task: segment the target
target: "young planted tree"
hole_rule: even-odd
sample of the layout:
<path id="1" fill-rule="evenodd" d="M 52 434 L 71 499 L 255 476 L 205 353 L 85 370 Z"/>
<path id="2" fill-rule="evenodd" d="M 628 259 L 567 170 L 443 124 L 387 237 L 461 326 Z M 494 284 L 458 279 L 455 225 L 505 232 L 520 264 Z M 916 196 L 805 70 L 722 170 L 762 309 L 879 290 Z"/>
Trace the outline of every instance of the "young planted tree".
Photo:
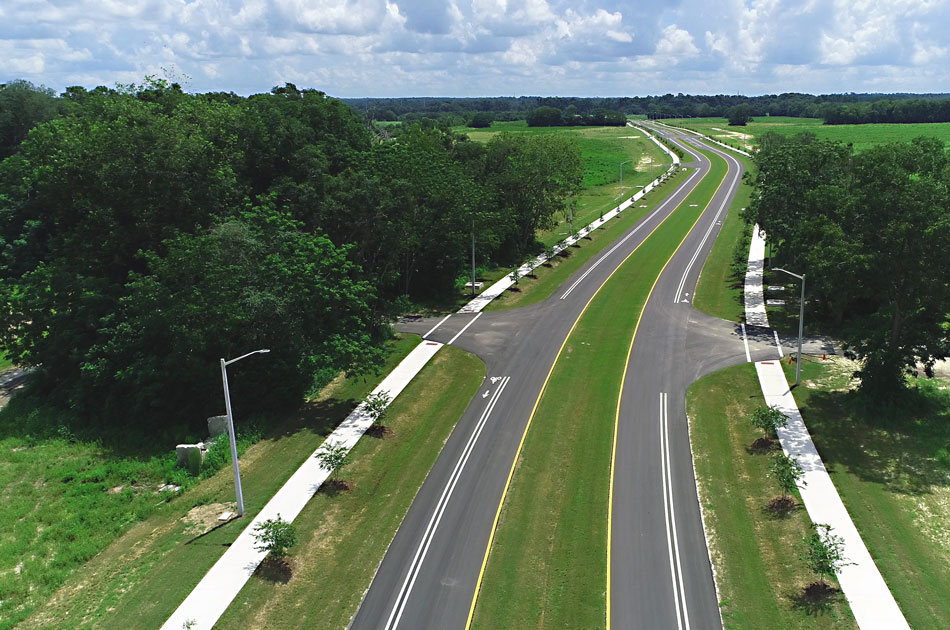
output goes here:
<path id="1" fill-rule="evenodd" d="M 768 504 L 769 511 L 775 514 L 784 515 L 788 514 L 794 506 L 795 502 L 790 495 L 794 492 L 804 473 L 802 468 L 798 461 L 783 454 L 778 454 L 773 459 L 769 468 L 769 476 L 776 480 L 783 493 L 781 497 L 775 497 Z"/>
<path id="2" fill-rule="evenodd" d="M 328 443 L 314 456 L 323 468 L 330 471 L 328 479 L 328 486 L 335 491 L 345 490 L 349 490 L 349 485 L 343 480 L 336 478 L 340 470 L 350 462 L 350 452 L 343 444 L 337 443 Z"/>
<path id="3" fill-rule="evenodd" d="M 766 434 L 765 437 L 757 439 L 752 445 L 753 450 L 762 451 L 771 448 L 772 444 L 772 437 L 775 433 L 777 428 L 782 428 L 787 426 L 788 418 L 777 407 L 771 406 L 763 406 L 755 409 L 750 417 L 750 421 L 755 427 L 760 429 Z"/>
<path id="4" fill-rule="evenodd" d="M 386 389 L 374 394 L 370 394 L 363 399 L 364 410 L 372 419 L 374 425 L 381 425 L 387 414 L 388 408 L 392 401 L 392 397 Z"/>
<path id="5" fill-rule="evenodd" d="M 827 592 L 828 586 L 825 579 L 837 574 L 842 567 L 852 563 L 847 562 L 843 554 L 844 550 L 844 542 L 842 538 L 831 533 L 831 526 L 826 524 L 815 524 L 813 532 L 804 538 L 800 557 L 819 578 L 818 583 L 807 586 L 806 591 L 819 589 L 823 592 Z"/>
<path id="6" fill-rule="evenodd" d="M 296 544 L 297 540 L 296 528 L 292 523 L 284 521 L 278 513 L 277 519 L 268 519 L 256 525 L 254 530 L 255 548 L 259 551 L 267 552 L 274 560 L 283 560 L 288 555 L 288 549 Z"/>

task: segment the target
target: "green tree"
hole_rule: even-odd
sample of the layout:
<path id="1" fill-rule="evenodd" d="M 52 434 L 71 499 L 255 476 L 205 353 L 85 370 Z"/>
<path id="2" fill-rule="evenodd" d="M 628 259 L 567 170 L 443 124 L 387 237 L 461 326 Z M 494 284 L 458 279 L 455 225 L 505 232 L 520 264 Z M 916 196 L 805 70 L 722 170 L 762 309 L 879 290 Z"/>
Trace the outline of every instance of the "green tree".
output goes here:
<path id="1" fill-rule="evenodd" d="M 54 92 L 48 88 L 36 86 L 27 81 L 16 80 L 0 86 L 0 161 L 16 152 L 22 141 L 26 139 L 28 133 L 39 123 L 51 120 L 64 112 L 66 104 L 55 97 Z"/>
<path id="2" fill-rule="evenodd" d="M 490 127 L 493 121 L 493 115 L 489 112 L 479 112 L 474 114 L 470 123 L 469 122 L 469 127 L 474 128 L 486 128 Z"/>
<path id="3" fill-rule="evenodd" d="M 322 467 L 330 471 L 331 476 L 335 475 L 350 462 L 350 450 L 340 443 L 326 443 L 315 456 Z"/>
<path id="4" fill-rule="evenodd" d="M 288 554 L 288 550 L 297 543 L 298 537 L 295 526 L 291 523 L 283 520 L 279 513 L 275 519 L 268 519 L 257 524 L 254 529 L 255 548 L 259 551 L 268 553 L 273 558 L 279 560 L 285 558 Z"/>
<path id="5" fill-rule="evenodd" d="M 526 119 L 528 127 L 540 127 L 559 126 L 563 124 L 562 113 L 560 109 L 553 107 L 543 106 L 535 109 L 527 115 Z"/>
<path id="6" fill-rule="evenodd" d="M 787 427 L 788 418 L 778 407 L 772 406 L 760 406 L 755 409 L 750 416 L 750 422 L 757 428 L 761 429 L 768 436 L 774 435 L 777 429 Z"/>
<path id="7" fill-rule="evenodd" d="M 387 414 L 389 406 L 392 402 L 392 398 L 388 391 L 384 390 L 377 393 L 372 393 L 365 397 L 362 402 L 364 409 L 372 419 L 374 424 L 381 424 L 384 420 Z"/>
<path id="8" fill-rule="evenodd" d="M 832 527 L 826 524 L 815 524 L 813 532 L 804 538 L 800 556 L 806 563 L 810 570 L 819 576 L 820 583 L 824 584 L 826 578 L 837 574 L 843 566 L 849 565 L 844 556 L 844 541 L 841 537 L 831 533 Z"/>
<path id="9" fill-rule="evenodd" d="M 726 116 L 728 119 L 728 124 L 731 126 L 744 126 L 751 121 L 750 109 L 748 105 L 743 103 L 744 104 L 737 105 L 729 109 Z"/>
<path id="10" fill-rule="evenodd" d="M 777 454 L 772 460 L 769 470 L 769 474 L 779 485 L 783 493 L 783 498 L 787 498 L 790 494 L 794 492 L 804 473 L 802 468 L 798 461 L 783 454 Z"/>
<path id="11" fill-rule="evenodd" d="M 502 133 L 492 138 L 486 146 L 485 180 L 493 189 L 493 199 L 496 207 L 501 208 L 503 220 L 507 223 L 506 237 L 499 248 L 509 253 L 512 261 L 520 260 L 524 254 L 534 249 L 537 230 L 553 227 L 557 215 L 564 213 L 568 200 L 579 191 L 584 174 L 579 149 L 573 140 L 556 134 L 529 136 Z"/>

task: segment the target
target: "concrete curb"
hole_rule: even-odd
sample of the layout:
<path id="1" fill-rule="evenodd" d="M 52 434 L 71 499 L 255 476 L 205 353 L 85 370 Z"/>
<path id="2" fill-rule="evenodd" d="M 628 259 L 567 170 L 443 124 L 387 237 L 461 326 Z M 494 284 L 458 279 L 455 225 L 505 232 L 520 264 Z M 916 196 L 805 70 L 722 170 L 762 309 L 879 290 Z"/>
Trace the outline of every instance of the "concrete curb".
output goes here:
<path id="1" fill-rule="evenodd" d="M 909 627 L 857 530 L 824 466 L 816 447 L 805 425 L 782 368 L 781 360 L 757 362 L 755 366 L 766 405 L 777 407 L 789 418 L 787 427 L 777 431 L 784 453 L 799 462 L 805 473 L 798 485 L 802 500 L 813 523 L 830 525 L 833 533 L 844 540 L 844 558 L 851 564 L 842 568 L 837 577 L 859 627 L 865 630 L 901 630 Z M 749 264 L 746 280 L 746 320 L 761 319 L 768 325 L 762 293 L 762 276 L 764 261 L 764 234 L 756 224 L 750 249 Z M 750 297 L 750 286 L 759 293 Z"/>

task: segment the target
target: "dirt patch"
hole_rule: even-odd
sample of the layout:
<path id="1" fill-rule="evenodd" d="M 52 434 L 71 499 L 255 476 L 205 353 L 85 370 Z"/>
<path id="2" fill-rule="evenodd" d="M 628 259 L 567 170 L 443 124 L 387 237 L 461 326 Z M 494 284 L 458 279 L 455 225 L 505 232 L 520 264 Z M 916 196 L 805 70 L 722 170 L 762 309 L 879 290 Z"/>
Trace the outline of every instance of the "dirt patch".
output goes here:
<path id="1" fill-rule="evenodd" d="M 293 574 L 293 561 L 289 558 L 275 558 L 268 556 L 258 566 L 253 576 L 273 582 L 278 582 L 285 584 L 289 581 Z"/>
<path id="2" fill-rule="evenodd" d="M 773 518 L 786 518 L 799 507 L 796 501 L 791 496 L 780 496 L 772 499 L 766 504 L 765 509 L 768 515 Z"/>
<path id="3" fill-rule="evenodd" d="M 373 425 L 366 430 L 365 435 L 369 437 L 380 439 L 393 436 L 394 432 L 390 427 L 382 425 Z"/>
<path id="4" fill-rule="evenodd" d="M 319 492 L 320 492 L 329 496 L 334 496 L 341 493 L 349 492 L 351 489 L 351 485 L 346 480 L 336 479 L 328 479 L 319 487 Z"/>
<path id="5" fill-rule="evenodd" d="M 188 526 L 185 532 L 189 535 L 201 535 L 221 525 L 224 521 L 218 520 L 221 514 L 226 511 L 234 512 L 236 508 L 234 504 L 216 503 L 197 506 L 191 509 L 181 520 Z"/>

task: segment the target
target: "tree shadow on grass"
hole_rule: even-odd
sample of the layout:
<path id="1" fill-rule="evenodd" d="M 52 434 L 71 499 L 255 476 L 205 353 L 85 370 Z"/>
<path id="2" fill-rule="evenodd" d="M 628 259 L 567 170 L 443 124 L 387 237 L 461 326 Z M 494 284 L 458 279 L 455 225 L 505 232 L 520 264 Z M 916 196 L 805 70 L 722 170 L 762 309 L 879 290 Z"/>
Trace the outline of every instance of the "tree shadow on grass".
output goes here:
<path id="1" fill-rule="evenodd" d="M 291 579 L 293 572 L 291 561 L 286 558 L 274 558 L 268 555 L 258 566 L 254 572 L 254 576 L 270 582 L 285 584 Z"/>
<path id="2" fill-rule="evenodd" d="M 784 520 L 788 518 L 793 514 L 802 510 L 803 506 L 797 502 L 790 496 L 779 496 L 770 500 L 762 509 L 764 515 L 771 520 Z"/>
<path id="3" fill-rule="evenodd" d="M 802 410 L 803 418 L 828 468 L 840 465 L 863 480 L 878 483 L 891 492 L 912 495 L 928 494 L 933 486 L 950 486 L 950 470 L 935 458 L 936 450 L 950 442 L 950 396 L 933 388 L 909 388 L 884 404 L 858 392 L 811 391 Z"/>
<path id="4" fill-rule="evenodd" d="M 801 611 L 810 616 L 817 617 L 827 614 L 834 614 L 833 608 L 842 598 L 841 591 L 828 583 L 816 581 L 799 590 L 785 593 L 791 604 L 793 609 Z"/>

